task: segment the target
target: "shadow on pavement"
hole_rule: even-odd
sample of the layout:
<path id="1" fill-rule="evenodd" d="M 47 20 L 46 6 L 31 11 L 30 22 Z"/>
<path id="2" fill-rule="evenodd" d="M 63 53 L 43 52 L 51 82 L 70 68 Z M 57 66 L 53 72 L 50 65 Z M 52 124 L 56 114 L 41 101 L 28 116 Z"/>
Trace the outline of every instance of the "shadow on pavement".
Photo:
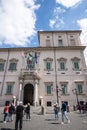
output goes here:
<path id="1" fill-rule="evenodd" d="M 58 125 L 59 124 L 60 126 L 61 123 L 56 122 L 52 122 L 48 124 L 54 124 Z"/>
<path id="2" fill-rule="evenodd" d="M 45 121 L 55 121 L 55 119 L 45 119 Z"/>
<path id="3" fill-rule="evenodd" d="M 7 128 L 1 128 L 1 130 L 13 130 L 15 129 Z"/>

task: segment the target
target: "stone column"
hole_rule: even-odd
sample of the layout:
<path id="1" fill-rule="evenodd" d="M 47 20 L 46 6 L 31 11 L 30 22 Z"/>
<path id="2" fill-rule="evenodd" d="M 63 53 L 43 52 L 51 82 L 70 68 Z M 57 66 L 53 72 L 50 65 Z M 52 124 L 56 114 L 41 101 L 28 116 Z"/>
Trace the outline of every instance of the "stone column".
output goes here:
<path id="1" fill-rule="evenodd" d="M 22 101 L 23 99 L 23 82 L 24 81 L 20 80 L 19 91 L 19 96 L 18 101 Z"/>
<path id="2" fill-rule="evenodd" d="M 38 98 L 38 82 L 39 81 L 35 80 L 34 93 L 34 104 L 36 107 L 39 103 Z"/>

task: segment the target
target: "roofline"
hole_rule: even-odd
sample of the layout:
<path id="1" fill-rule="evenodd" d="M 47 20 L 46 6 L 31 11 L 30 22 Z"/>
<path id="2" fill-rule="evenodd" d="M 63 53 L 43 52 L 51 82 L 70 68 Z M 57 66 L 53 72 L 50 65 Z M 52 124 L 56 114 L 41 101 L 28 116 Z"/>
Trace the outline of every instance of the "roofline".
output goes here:
<path id="1" fill-rule="evenodd" d="M 83 31 L 81 30 L 49 30 L 51 31 L 46 30 L 44 31 L 38 31 L 38 33 L 53 33 L 51 32 L 56 33 L 57 33 L 68 32 L 66 33 L 71 32 L 77 32 L 81 33 Z"/>
<path id="2" fill-rule="evenodd" d="M 85 46 L 61 46 L 59 47 L 27 47 L 13 48 L 0 48 L 0 52 L 7 51 L 34 51 L 47 50 L 83 50 L 87 47 Z"/>

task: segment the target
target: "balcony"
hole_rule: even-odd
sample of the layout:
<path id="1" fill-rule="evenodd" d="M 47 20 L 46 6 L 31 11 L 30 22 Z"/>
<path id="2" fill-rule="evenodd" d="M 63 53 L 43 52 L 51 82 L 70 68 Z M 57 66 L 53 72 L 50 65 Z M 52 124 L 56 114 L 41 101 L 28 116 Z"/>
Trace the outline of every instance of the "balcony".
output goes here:
<path id="1" fill-rule="evenodd" d="M 21 69 L 20 74 L 19 78 L 20 77 L 21 78 L 30 77 L 38 79 L 40 79 L 40 77 L 39 70 L 33 69 Z"/>

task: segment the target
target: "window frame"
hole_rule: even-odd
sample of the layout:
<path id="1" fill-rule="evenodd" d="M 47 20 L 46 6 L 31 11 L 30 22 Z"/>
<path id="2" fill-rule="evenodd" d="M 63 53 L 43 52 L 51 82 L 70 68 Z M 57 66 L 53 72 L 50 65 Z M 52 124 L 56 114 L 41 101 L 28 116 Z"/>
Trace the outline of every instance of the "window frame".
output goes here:
<path id="1" fill-rule="evenodd" d="M 12 95 L 13 89 L 13 87 L 14 83 L 7 83 L 6 95 Z"/>
<path id="2" fill-rule="evenodd" d="M 0 72 L 4 71 L 4 69 L 5 63 L 1 62 L 3 63 L 0 62 Z"/>
<path id="3" fill-rule="evenodd" d="M 63 40 L 64 39 L 60 38 L 58 40 L 58 46 L 63 46 Z"/>
<path id="4" fill-rule="evenodd" d="M 83 83 L 77 83 L 77 90 L 78 94 L 83 94 Z"/>
<path id="5" fill-rule="evenodd" d="M 52 91 L 53 93 L 53 83 L 51 82 L 46 82 L 45 85 L 45 92 L 47 96 L 49 96 L 53 94 Z"/>
<path id="6" fill-rule="evenodd" d="M 16 71 L 17 69 L 17 62 L 10 62 L 9 67 L 9 71 Z"/>
<path id="7" fill-rule="evenodd" d="M 51 58 L 48 58 L 44 59 L 45 70 L 44 68 L 44 70 L 49 72 L 50 71 L 54 70 L 52 68 L 53 59 Z"/>

